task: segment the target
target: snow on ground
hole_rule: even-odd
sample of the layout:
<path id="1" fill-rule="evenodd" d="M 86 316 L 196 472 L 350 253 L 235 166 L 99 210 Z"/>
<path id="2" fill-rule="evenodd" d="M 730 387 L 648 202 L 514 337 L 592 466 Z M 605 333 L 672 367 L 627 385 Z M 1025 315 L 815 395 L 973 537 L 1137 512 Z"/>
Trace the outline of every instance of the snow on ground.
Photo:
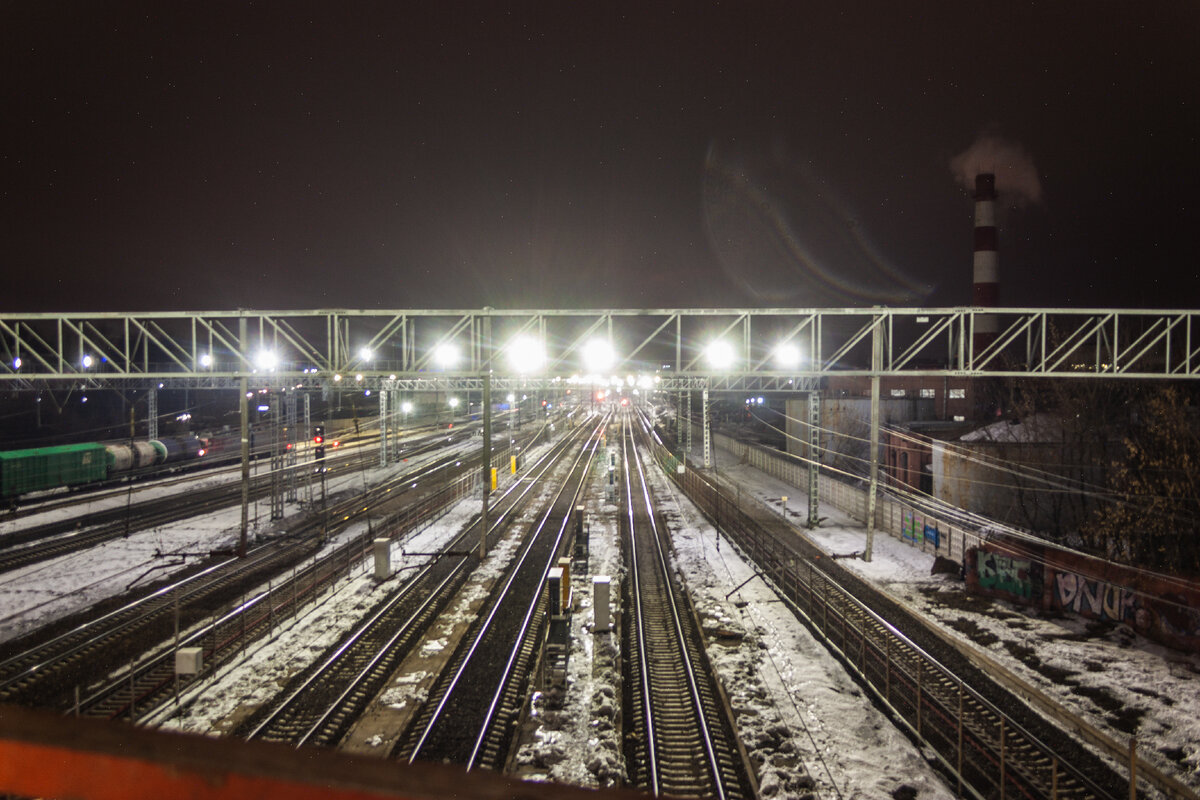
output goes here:
<path id="1" fill-rule="evenodd" d="M 392 544 L 392 562 L 397 568 L 390 579 L 379 583 L 366 568 L 368 561 L 361 562 L 357 572 L 292 621 L 278 629 L 274 638 L 256 641 L 241 658 L 227 664 L 214 674 L 190 687 L 179 708 L 169 707 L 153 719 L 164 728 L 214 735 L 227 734 L 245 715 L 274 696 L 296 674 L 304 670 L 359 623 L 369 610 L 391 593 L 397 591 L 414 569 L 427 563 L 431 557 L 405 555 L 405 551 L 431 553 L 443 548 L 480 509 L 475 501 L 462 501 L 428 527 Z M 358 535 L 366 528 L 363 524 L 347 535 Z"/>
<path id="2" fill-rule="evenodd" d="M 896 599 L 911 606 L 967 644 L 985 650 L 988 655 L 1119 742 L 1138 737 L 1140 755 L 1195 789 L 1200 789 L 1200 674 L 1200 657 L 1173 651 L 1143 638 L 1127 626 L 1111 626 L 1080 618 L 1043 616 L 1007 603 L 968 595 L 962 580 L 930 574 L 934 557 L 884 533 L 876 533 L 871 563 L 847 558 L 839 563 L 889 592 Z M 788 496 L 787 515 L 794 520 L 807 519 L 807 499 L 798 490 L 747 465 L 721 466 L 721 475 L 740 484 L 745 492 L 782 509 L 781 496 Z M 866 528 L 830 505 L 821 506 L 822 526 L 812 531 L 798 525 L 797 530 L 827 552 L 845 554 L 864 550 Z"/>
<path id="3" fill-rule="evenodd" d="M 86 550 L 34 564 L 0 575 L 0 642 L 8 640 L 141 585 L 158 580 L 209 557 L 209 552 L 234 545 L 240 536 L 241 508 L 236 504 L 187 520 L 129 535 Z M 400 473 L 409 471 L 445 455 L 445 451 L 418 456 L 390 466 L 330 474 L 325 488 L 330 499 L 345 492 L 359 491 Z M 286 519 L 272 523 L 269 519 L 269 500 L 261 499 L 251 504 L 249 511 L 253 539 L 265 537 L 306 513 L 290 503 L 285 505 Z M 42 524 L 58 519 L 80 518 L 81 523 L 102 504 L 106 507 L 126 504 L 124 497 L 115 497 L 89 504 L 81 517 L 79 508 L 50 512 L 22 521 L 26 525 Z M 138 501 L 171 496 L 182 491 L 177 485 L 139 490 Z M 194 487 L 199 490 L 226 481 L 227 476 L 198 475 Z M 469 440 L 454 446 L 461 450 L 476 446 Z M 335 546 L 347 538 L 345 534 L 330 541 L 328 547 Z"/>
<path id="4" fill-rule="evenodd" d="M 782 800 L 812 797 L 881 798 L 907 784 L 919 798 L 949 798 L 953 795 L 911 742 L 896 729 L 761 581 L 747 581 L 755 574 L 726 541 L 722 548 L 715 531 L 686 499 L 675 495 L 664 476 L 651 468 L 650 478 L 671 521 L 677 567 L 689 588 L 711 644 L 710 653 L 738 715 L 739 735 L 760 764 L 761 795 Z M 618 504 L 597 497 L 589 507 L 590 574 L 573 576 L 573 589 L 580 608 L 571 621 L 574 637 L 567 691 L 559 709 L 552 698 L 535 696 L 533 710 L 538 727 L 518 752 L 517 762 L 524 777 L 601 787 L 617 784 L 622 773 L 615 704 L 619 707 L 621 678 L 614 637 L 592 633 L 591 577 L 600 573 L 613 576 L 613 606 L 621 599 L 617 590 L 622 571 L 618 538 Z"/>
<path id="5" fill-rule="evenodd" d="M 598 485 L 606 477 L 609 455 L 618 451 L 612 444 L 595 463 L 585 512 L 589 554 L 587 571 L 574 570 L 571 579 L 574 610 L 571 620 L 572 648 L 568 665 L 567 690 L 560 695 L 535 693 L 532 702 L 532 730 L 520 747 L 516 759 L 519 773 L 523 778 L 601 788 L 621 785 L 625 778 L 620 730 L 621 679 L 618 630 L 610 623 L 608 631 L 598 631 L 593 606 L 592 583 L 595 576 L 609 576 L 611 595 L 610 612 L 616 612 L 620 601 L 620 586 L 625 572 L 618 541 L 619 507 Z"/>
<path id="6" fill-rule="evenodd" d="M 678 569 L 691 588 L 705 628 L 718 641 L 711 650 L 736 708 L 747 746 L 769 760 L 762 779 L 765 797 L 804 798 L 809 790 L 797 779 L 805 770 L 819 796 L 879 797 L 907 783 L 923 798 L 951 796 L 916 748 L 881 715 L 832 659 L 687 501 L 670 499 Z M 876 536 L 872 563 L 850 559 L 840 562 L 916 608 L 1119 739 L 1135 724 L 1143 754 L 1195 787 L 1200 787 L 1200 658 L 1167 651 L 1122 628 L 1101 629 L 1082 620 L 1032 617 L 1010 606 L 966 596 L 960 581 L 929 575 L 932 557 L 884 534 Z M 615 502 L 601 494 L 588 501 L 592 561 L 589 574 L 572 577 L 579 611 L 573 617 L 574 646 L 565 698 L 538 697 L 533 708 L 541 724 L 518 756 L 524 775 L 604 787 L 620 782 L 619 663 L 614 635 L 593 633 L 591 576 L 611 574 L 615 611 L 622 577 Z M 235 507 L 190 521 L 0 576 L 0 639 L 11 637 L 168 571 L 166 552 L 210 549 L 231 542 L 241 518 Z M 239 706 L 258 704 L 351 627 L 398 579 L 377 585 L 366 572 L 357 574 L 271 641 L 250 649 L 243 660 L 204 685 L 202 696 L 166 726 L 217 734 Z M 797 521 L 807 517 L 806 501 L 798 490 L 744 465 L 725 467 L 720 471 L 751 495 L 780 507 L 779 497 L 788 494 L 787 515 Z M 831 553 L 862 551 L 863 527 L 827 505 L 818 530 L 796 529 Z M 479 509 L 466 500 L 430 527 L 394 548 L 429 553 Z M 374 483 L 397 468 L 359 472 L 330 482 L 330 494 Z M 671 494 L 664 477 L 653 472 L 662 497 Z"/>
<path id="7" fill-rule="evenodd" d="M 369 559 L 360 563 L 361 571 L 321 598 L 318 604 L 278 629 L 274 638 L 254 643 L 242 658 L 225 665 L 221 670 L 189 688 L 179 708 L 169 707 L 151 720 L 165 728 L 215 735 L 227 733 L 248 713 L 273 697 L 291 678 L 309 666 L 357 625 L 368 610 L 404 585 L 413 570 L 427 563 L 431 557 L 409 553 L 435 553 L 445 547 L 481 510 L 478 499 L 465 499 L 452 506 L 448 512 L 426 527 L 392 543 L 391 556 L 395 574 L 387 581 L 377 582 L 366 569 Z M 517 543 L 515 536 L 502 540 L 476 570 L 444 618 L 449 619 L 467 612 L 460 610 L 485 590 L 482 585 L 499 575 Z M 394 681 L 384 702 L 394 705 L 423 700 L 414 696 L 412 687 L 424 676 L 406 676 Z M 446 646 L 446 641 L 426 641 L 423 646 L 432 650 Z M 360 535 L 365 524 L 343 533 L 341 539 Z M 531 463 L 539 457 L 543 444 L 528 453 Z"/>
<path id="8" fill-rule="evenodd" d="M 685 580 L 710 641 L 709 650 L 736 711 L 741 738 L 752 755 L 765 762 L 760 772 L 760 791 L 765 798 L 804 798 L 813 792 L 822 797 L 861 798 L 890 796 L 904 785 L 913 788 L 918 798 L 949 798 L 955 796 L 914 745 L 875 706 L 838 663 L 755 574 L 755 570 L 706 521 L 690 502 L 677 493 L 660 472 L 651 471 L 652 482 L 670 515 L 675 548 L 675 564 Z M 807 772 L 807 781 L 799 774 L 798 767 Z"/>

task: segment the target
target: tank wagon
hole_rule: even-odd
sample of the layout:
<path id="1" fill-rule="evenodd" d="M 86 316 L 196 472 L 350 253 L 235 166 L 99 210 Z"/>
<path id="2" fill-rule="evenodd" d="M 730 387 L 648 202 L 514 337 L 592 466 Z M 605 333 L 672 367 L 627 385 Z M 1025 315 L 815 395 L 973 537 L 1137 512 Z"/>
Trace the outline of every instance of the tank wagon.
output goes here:
<path id="1" fill-rule="evenodd" d="M 204 455 L 204 442 L 194 437 L 172 437 L 155 440 L 105 444 L 99 443 L 65 445 L 0 452 L 0 497 L 14 501 L 22 495 L 34 492 L 101 482 L 128 473 L 135 473 L 146 468 L 192 461 Z"/>

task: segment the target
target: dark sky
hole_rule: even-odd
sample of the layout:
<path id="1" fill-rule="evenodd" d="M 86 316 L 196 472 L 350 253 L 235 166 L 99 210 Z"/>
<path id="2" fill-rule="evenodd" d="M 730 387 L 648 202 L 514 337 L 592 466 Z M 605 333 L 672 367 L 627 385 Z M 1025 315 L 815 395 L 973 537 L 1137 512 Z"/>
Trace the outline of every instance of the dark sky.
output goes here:
<path id="1" fill-rule="evenodd" d="M 1196 307 L 1200 275 L 1200 4 L 1195 2 L 975 3 L 643 2 L 631 3 L 221 3 L 5 2 L 1 11 L 0 187 L 5 311 L 351 308 L 961 305 L 970 302 L 973 202 L 950 165 L 981 136 L 1005 142 L 1039 184 L 1040 201 L 1010 190 L 1000 231 L 1003 305 Z"/>

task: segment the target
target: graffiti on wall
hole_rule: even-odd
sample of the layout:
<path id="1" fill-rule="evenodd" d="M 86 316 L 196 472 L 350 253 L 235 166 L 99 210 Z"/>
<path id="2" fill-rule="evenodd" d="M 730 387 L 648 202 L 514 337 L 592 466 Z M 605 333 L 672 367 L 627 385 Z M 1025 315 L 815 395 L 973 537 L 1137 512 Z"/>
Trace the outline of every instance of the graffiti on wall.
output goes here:
<path id="1" fill-rule="evenodd" d="M 1033 593 L 1032 561 L 980 550 L 977 561 L 977 568 L 979 583 L 982 588 L 1003 592 L 1029 600 Z"/>
<path id="2" fill-rule="evenodd" d="M 1078 574 L 1069 572 L 1056 572 L 1055 577 L 1055 597 L 1061 609 L 1118 622 L 1136 623 L 1136 594 L 1124 587 L 1102 581 L 1090 580 Z"/>
<path id="3" fill-rule="evenodd" d="M 936 525 L 926 522 L 924 526 L 924 541 L 927 543 L 932 543 L 936 550 L 940 545 L 940 534 Z"/>

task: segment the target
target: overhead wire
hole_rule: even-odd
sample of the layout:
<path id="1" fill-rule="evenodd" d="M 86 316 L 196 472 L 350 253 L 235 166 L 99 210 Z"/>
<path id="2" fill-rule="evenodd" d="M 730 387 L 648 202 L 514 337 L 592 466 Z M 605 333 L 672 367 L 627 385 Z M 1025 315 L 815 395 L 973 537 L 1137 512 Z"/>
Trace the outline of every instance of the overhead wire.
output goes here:
<path id="1" fill-rule="evenodd" d="M 1142 576 L 1156 580 L 1186 591 L 1195 591 L 1195 584 L 1180 577 L 1114 561 L 1108 558 L 1084 552 L 1047 540 L 1032 533 L 957 507 L 927 493 L 912 489 L 888 486 L 880 489 L 883 494 L 903 500 L 916 501 L 925 506 L 937 508 L 941 514 L 969 523 L 961 526 L 985 535 L 1003 534 L 1018 541 L 1065 553 L 1092 559 L 1109 566 L 1130 570 Z M 1098 581 L 1107 581 L 1103 575 L 1085 574 L 1076 566 L 1067 567 L 1061 562 L 1041 556 L 1036 558 L 1030 553 L 1031 559 L 1061 571 L 1073 572 Z M 1190 607 L 1140 590 L 1123 587 L 1135 595 L 1154 599 L 1156 603 L 1165 603 L 1183 608 Z M 781 455 L 826 469 L 826 465 L 801 456 L 780 451 Z M 796 439 L 785 432 L 756 416 L 764 424 L 788 438 Z M 848 474 L 844 471 L 828 470 Z M 862 476 L 852 476 L 858 479 Z"/>

